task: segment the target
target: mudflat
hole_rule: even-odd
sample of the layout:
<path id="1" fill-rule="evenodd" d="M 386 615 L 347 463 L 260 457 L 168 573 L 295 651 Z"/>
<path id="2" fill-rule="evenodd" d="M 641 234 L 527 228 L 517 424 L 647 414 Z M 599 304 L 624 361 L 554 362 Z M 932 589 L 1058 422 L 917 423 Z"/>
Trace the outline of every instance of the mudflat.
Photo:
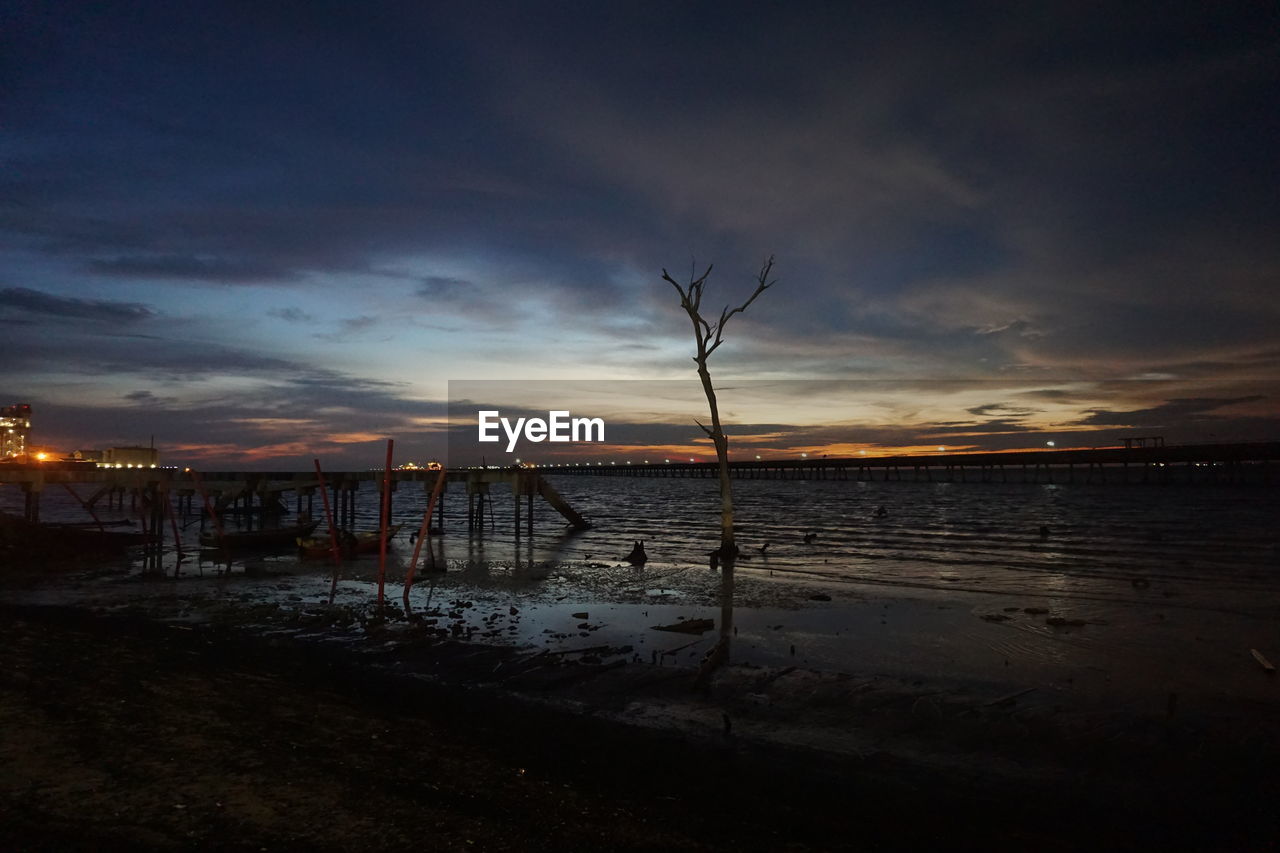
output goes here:
<path id="1" fill-rule="evenodd" d="M 538 665 L 514 649 L 441 639 L 387 645 L 372 622 L 367 641 L 353 646 L 223 623 L 173 624 L 136 612 L 10 604 L 0 608 L 0 841 L 6 849 L 470 849 L 503 850 L 684 849 L 793 850 L 938 848 L 1059 849 L 1151 848 L 1254 849 L 1273 843 L 1278 834 L 1275 721 L 1264 715 L 1216 722 L 1179 716 L 1097 720 L 1074 726 L 1019 716 L 1017 695 L 980 700 L 929 687 L 791 669 L 728 666 L 704 690 L 695 689 L 693 668 L 541 655 Z"/>

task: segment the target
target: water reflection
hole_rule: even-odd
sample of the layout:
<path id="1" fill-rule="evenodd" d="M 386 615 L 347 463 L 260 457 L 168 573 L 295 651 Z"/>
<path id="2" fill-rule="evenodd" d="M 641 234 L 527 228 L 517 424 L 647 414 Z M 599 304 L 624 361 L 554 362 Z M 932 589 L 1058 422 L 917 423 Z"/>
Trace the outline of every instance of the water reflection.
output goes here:
<path id="1" fill-rule="evenodd" d="M 734 614 L 735 558 L 730 558 L 720 561 L 720 575 L 721 579 L 719 594 L 720 614 L 718 636 L 716 642 L 708 652 L 701 663 L 695 683 L 699 686 L 705 686 L 716 670 L 720 667 L 728 665 L 731 661 L 732 638 L 734 633 Z"/>

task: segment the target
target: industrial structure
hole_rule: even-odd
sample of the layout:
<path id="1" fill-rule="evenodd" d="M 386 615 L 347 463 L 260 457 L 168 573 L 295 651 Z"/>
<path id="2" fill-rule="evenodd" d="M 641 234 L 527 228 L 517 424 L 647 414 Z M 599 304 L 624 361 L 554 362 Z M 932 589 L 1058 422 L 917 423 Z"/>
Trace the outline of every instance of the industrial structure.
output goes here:
<path id="1" fill-rule="evenodd" d="M 31 425 L 32 407 L 28 404 L 17 404 L 0 409 L 0 460 L 19 460 L 26 461 L 27 447 L 27 438 Z"/>

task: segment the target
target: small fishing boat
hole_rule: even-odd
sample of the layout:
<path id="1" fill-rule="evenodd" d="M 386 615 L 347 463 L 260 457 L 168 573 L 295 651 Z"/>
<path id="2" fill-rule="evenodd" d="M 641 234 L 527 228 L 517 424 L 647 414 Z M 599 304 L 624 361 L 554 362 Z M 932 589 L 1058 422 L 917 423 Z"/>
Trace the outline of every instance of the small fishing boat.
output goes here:
<path id="1" fill-rule="evenodd" d="M 380 531 L 364 531 L 353 533 L 342 529 L 339 533 L 339 548 L 344 555 L 375 552 L 379 549 Z M 323 557 L 331 554 L 331 539 L 327 534 L 316 536 L 298 536 L 296 542 L 301 553 L 306 556 Z M 398 534 L 404 524 L 390 525 L 387 530 L 388 541 Z"/>
<path id="2" fill-rule="evenodd" d="M 247 531 L 243 530 L 225 531 L 220 538 L 216 530 L 206 530 L 201 533 L 199 540 L 202 548 L 244 548 L 267 547 L 291 544 L 299 538 L 309 536 L 320 522 L 307 520 L 293 525 Z"/>
<path id="3" fill-rule="evenodd" d="M 131 531 L 123 532 L 107 531 L 107 527 L 127 526 L 129 522 L 103 522 L 101 527 L 95 522 L 83 524 L 74 523 L 46 524 L 28 522 L 0 512 L 0 559 L 6 556 L 84 556 L 120 553 L 131 547 L 148 545 L 156 541 L 152 535 Z"/>

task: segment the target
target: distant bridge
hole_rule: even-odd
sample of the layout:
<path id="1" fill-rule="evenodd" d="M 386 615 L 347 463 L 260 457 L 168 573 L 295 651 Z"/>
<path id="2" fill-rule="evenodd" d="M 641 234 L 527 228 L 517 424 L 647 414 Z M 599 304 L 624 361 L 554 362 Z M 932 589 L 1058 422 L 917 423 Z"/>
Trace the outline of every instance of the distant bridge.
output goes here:
<path id="1" fill-rule="evenodd" d="M 1280 442 L 1248 443 L 975 453 L 947 453 L 886 456 L 829 457 L 786 460 L 730 460 L 730 475 L 740 479 L 1069 483 L 1172 483 L 1271 484 L 1276 481 L 1272 463 L 1280 461 Z M 718 477 L 718 462 L 585 465 L 555 467 L 553 473 L 586 476 L 660 477 Z"/>

